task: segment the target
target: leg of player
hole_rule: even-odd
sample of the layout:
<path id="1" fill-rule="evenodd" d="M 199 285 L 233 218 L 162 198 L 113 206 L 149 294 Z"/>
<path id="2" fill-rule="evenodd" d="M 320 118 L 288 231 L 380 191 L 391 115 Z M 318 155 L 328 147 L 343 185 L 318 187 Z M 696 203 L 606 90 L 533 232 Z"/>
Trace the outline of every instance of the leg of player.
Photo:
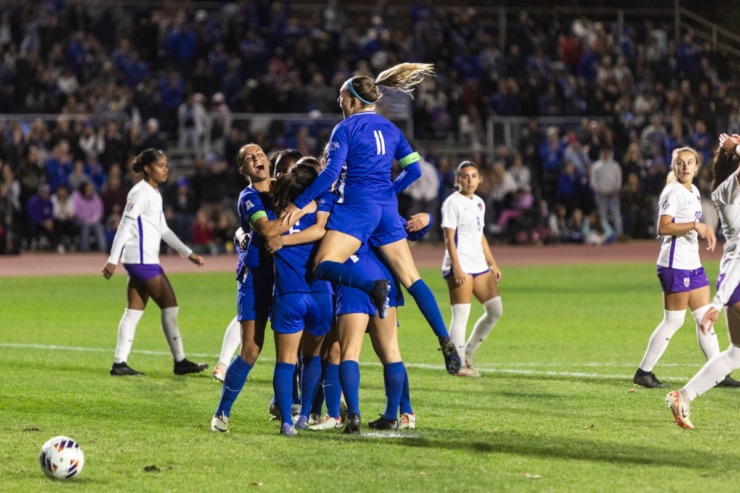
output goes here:
<path id="1" fill-rule="evenodd" d="M 454 343 L 461 361 L 461 371 L 456 374 L 459 376 L 470 376 L 467 371 L 463 371 L 465 368 L 465 352 L 467 337 L 467 325 L 471 308 L 471 303 L 473 292 L 473 277 L 469 275 L 465 275 L 465 280 L 462 284 L 458 285 L 454 275 L 450 274 L 446 279 L 450 297 L 450 302 L 452 314 L 449 332 L 451 339 Z"/>
<path id="2" fill-rule="evenodd" d="M 384 384 L 386 396 L 386 407 L 379 419 L 368 423 L 369 427 L 384 430 L 394 429 L 398 428 L 398 414 L 405 378 L 405 368 L 401 356 L 397 337 L 396 308 L 389 308 L 388 316 L 384 319 L 373 317 L 370 324 L 370 336 L 373 347 L 384 367 Z"/>
<path id="3" fill-rule="evenodd" d="M 131 350 L 136 330 L 137 325 L 143 315 L 149 296 L 143 284 L 137 281 L 134 277 L 130 276 L 128 280 L 127 293 L 127 306 L 119 323 L 117 342 L 113 364 L 110 370 L 110 374 L 114 376 L 131 376 L 144 375 L 144 373 L 135 370 L 127 365 L 127 360 Z"/>
<path id="4" fill-rule="evenodd" d="M 235 352 L 241 343 L 241 326 L 236 316 L 234 317 L 227 327 L 225 331 L 220 354 L 218 362 L 214 369 L 213 375 L 216 380 L 223 383 L 226 370 Z"/>
<path id="5" fill-rule="evenodd" d="M 446 328 L 445 323 L 433 293 L 420 276 L 414 262 L 406 238 L 398 241 L 381 246 L 380 250 L 390 265 L 396 278 L 403 284 L 411 295 L 438 339 L 445 361 L 445 365 L 449 374 L 456 374 L 460 368 L 460 358 Z"/>
<path id="6" fill-rule="evenodd" d="M 309 426 L 309 430 L 321 430 L 340 428 L 344 422 L 340 412 L 342 391 L 339 373 L 339 369 L 341 358 L 341 352 L 339 343 L 337 337 L 337 328 L 335 324 L 325 339 L 322 351 L 324 357 L 325 367 L 323 379 L 323 388 L 326 404 L 328 417 L 316 425 Z"/>
<path id="7" fill-rule="evenodd" d="M 281 428 L 280 433 L 284 435 L 294 435 L 296 434 L 291 411 L 293 401 L 292 397 L 294 376 L 297 360 L 297 354 L 303 331 L 287 334 L 274 331 L 276 354 L 276 362 L 274 371 L 273 384 L 276 402 L 281 414 Z"/>
<path id="8" fill-rule="evenodd" d="M 473 290 L 476 297 L 482 304 L 485 312 L 476 322 L 466 345 L 465 356 L 465 366 L 468 370 L 472 370 L 477 377 L 479 373 L 474 366 L 474 355 L 479 346 L 489 335 L 503 312 L 501 297 L 498 288 L 495 277 L 490 271 L 473 278 Z"/>
<path id="9" fill-rule="evenodd" d="M 720 353 L 719 343 L 713 326 L 711 331 L 705 334 L 701 329 L 701 321 L 705 314 L 711 307 L 709 303 L 709 286 L 700 290 L 692 291 L 689 303 L 696 325 L 697 340 L 702 351 L 708 361 Z M 740 382 L 732 378 L 728 373 L 723 380 L 716 385 L 719 387 L 736 388 L 740 387 Z M 698 305 L 700 308 L 693 308 Z"/>
<path id="10" fill-rule="evenodd" d="M 366 327 L 369 319 L 368 315 L 352 313 L 338 316 L 338 334 L 341 356 L 339 371 L 340 380 L 347 404 L 348 410 L 347 424 L 344 430 L 345 433 L 359 433 L 361 425 L 361 415 L 359 405 L 359 389 L 360 381 L 359 358 Z"/>

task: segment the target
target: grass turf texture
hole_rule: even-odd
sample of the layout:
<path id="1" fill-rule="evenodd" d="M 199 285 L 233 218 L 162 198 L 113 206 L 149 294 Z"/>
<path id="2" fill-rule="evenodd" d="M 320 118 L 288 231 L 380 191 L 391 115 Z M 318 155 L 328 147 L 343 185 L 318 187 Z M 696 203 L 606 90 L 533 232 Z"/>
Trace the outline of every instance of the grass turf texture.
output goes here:
<path id="1" fill-rule="evenodd" d="M 221 390 L 209 373 L 175 378 L 156 306 L 149 306 L 139 326 L 129 364 L 148 374 L 141 378 L 113 378 L 108 375 L 124 300 L 125 275 L 117 275 L 108 283 L 98 277 L 0 278 L 0 465 L 0 489 L 4 491 L 218 491 L 335 491 L 598 491 L 730 491 L 736 487 L 739 431 L 734 425 L 740 390 L 714 389 L 693 403 L 695 431 L 678 429 L 663 402 L 665 391 L 637 388 L 630 382 L 650 334 L 662 316 L 660 292 L 652 264 L 579 266 L 504 267 L 503 292 L 504 316 L 475 358 L 484 374 L 480 379 L 452 378 L 445 373 L 435 339 L 414 305 L 401 309 L 401 347 L 409 372 L 413 404 L 418 417 L 416 431 L 371 433 L 366 423 L 384 409 L 382 370 L 366 340 L 362 361 L 361 406 L 363 413 L 363 436 L 345 436 L 337 432 L 303 432 L 296 438 L 278 436 L 278 424 L 268 421 L 274 353 L 271 330 L 263 354 L 232 412 L 231 434 L 213 434 L 208 427 Z M 215 364 L 224 330 L 233 313 L 235 292 L 232 274 L 177 274 L 170 276 L 181 306 L 180 324 L 189 358 Z M 87 460 L 80 476 L 63 485 L 44 478 L 36 461 L 40 446 L 50 437 L 64 434 L 80 442 Z M 655 373 L 677 389 L 705 362 L 695 340 L 693 320 L 687 315 L 685 325 L 675 336 Z M 447 292 L 435 269 L 422 272 L 436 294 L 445 317 L 449 314 Z M 723 322 L 717 329 L 723 349 L 728 342 Z M 716 263 L 706 265 L 710 279 L 716 278 Z M 482 311 L 474 305 L 468 330 Z"/>

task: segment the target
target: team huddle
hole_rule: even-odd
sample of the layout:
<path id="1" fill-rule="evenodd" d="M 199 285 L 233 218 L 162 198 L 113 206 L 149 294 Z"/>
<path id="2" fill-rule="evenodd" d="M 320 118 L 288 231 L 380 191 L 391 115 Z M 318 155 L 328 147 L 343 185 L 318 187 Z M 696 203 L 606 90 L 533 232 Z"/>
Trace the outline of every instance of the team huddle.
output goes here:
<path id="1" fill-rule="evenodd" d="M 434 70 L 431 65 L 405 63 L 382 72 L 375 80 L 362 76 L 351 77 L 341 87 L 338 101 L 345 118 L 334 129 L 321 159 L 288 151 L 274 152 L 269 159 L 259 145 L 248 143 L 237 154 L 237 167 L 249 184 L 241 193 L 237 205 L 241 227 L 237 235 L 237 315 L 228 328 L 214 376 L 223 382 L 221 397 L 211 421 L 211 430 L 227 432 L 232 408 L 261 352 L 268 320 L 273 330 L 276 350 L 271 411 L 281 421 L 280 434 L 293 435 L 299 430 L 344 428 L 344 433 L 358 433 L 361 429 L 359 356 L 366 331 L 384 368 L 386 409 L 369 427 L 376 429 L 415 428 L 416 416 L 411 406 L 408 377 L 398 345 L 396 308 L 404 303 L 401 284 L 411 295 L 436 336 L 449 374 L 473 377 L 480 375 L 473 365 L 474 352 L 491 331 L 503 311 L 497 285 L 501 275 L 483 234 L 484 206 L 474 193 L 480 181 L 476 164 L 464 161 L 458 169 L 461 187 L 443 207 L 442 227 L 453 232 L 448 238 L 444 269 L 455 311 L 449 333 L 433 294 L 417 271 L 407 242 L 421 237 L 432 225 L 432 216 L 423 212 L 406 220 L 399 215 L 396 196 L 421 175 L 419 158 L 396 125 L 374 112 L 382 87 L 408 93 Z M 150 296 L 162 309 L 162 325 L 173 353 L 176 374 L 201 372 L 208 366 L 186 360 L 177 324 L 177 306 L 171 286 L 159 264 L 158 247 L 160 238 L 199 266 L 204 262 L 167 229 L 157 188 L 167 177 L 167 159 L 161 152 L 149 149 L 136 158 L 134 170 L 143 172 L 145 178 L 131 193 L 104 275 L 109 279 L 120 259 L 129 273 L 128 304 L 121 321 L 112 375 L 139 375 L 126 362 L 137 323 Z M 467 344 L 464 335 L 473 293 L 484 304 L 485 314 L 477 321 Z M 403 168 L 397 179 L 390 179 L 394 160 Z M 226 366 L 239 344 L 239 354 Z M 347 413 L 341 412 L 343 396 Z"/>

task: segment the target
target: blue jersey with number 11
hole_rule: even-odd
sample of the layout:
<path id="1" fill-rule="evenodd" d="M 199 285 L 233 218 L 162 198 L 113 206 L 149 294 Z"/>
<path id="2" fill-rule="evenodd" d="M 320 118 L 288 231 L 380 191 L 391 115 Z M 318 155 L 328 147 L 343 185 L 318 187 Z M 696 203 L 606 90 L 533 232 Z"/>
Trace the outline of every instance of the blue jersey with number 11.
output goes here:
<path id="1" fill-rule="evenodd" d="M 385 204 L 396 204 L 396 196 L 391 179 L 392 163 L 395 158 L 403 168 L 420 160 L 419 154 L 414 152 L 398 127 L 382 116 L 370 111 L 357 113 L 345 119 L 334 128 L 328 147 L 327 163 L 325 168 L 310 187 L 294 202 L 297 207 L 302 208 L 339 178 L 337 186 L 338 198 L 336 203 L 355 203 L 359 202 Z"/>

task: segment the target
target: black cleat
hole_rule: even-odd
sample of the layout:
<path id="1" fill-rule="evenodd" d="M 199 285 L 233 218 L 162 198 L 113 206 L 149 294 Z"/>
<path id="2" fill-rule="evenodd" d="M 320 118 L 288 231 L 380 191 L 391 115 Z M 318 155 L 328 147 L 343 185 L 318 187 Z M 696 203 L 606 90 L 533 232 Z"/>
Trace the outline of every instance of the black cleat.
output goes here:
<path id="1" fill-rule="evenodd" d="M 398 428 L 398 421 L 394 419 L 395 420 L 390 420 L 386 419 L 382 414 L 377 420 L 368 422 L 368 426 L 371 428 L 381 430 L 393 430 Z"/>
<path id="2" fill-rule="evenodd" d="M 349 414 L 347 419 L 347 423 L 343 433 L 348 434 L 359 434 L 361 430 L 360 431 L 361 425 L 361 419 L 360 415 L 356 414 Z"/>
<path id="3" fill-rule="evenodd" d="M 734 379 L 729 375 L 727 375 L 723 380 L 716 385 L 716 387 L 733 388 L 740 388 L 740 381 Z"/>
<path id="4" fill-rule="evenodd" d="M 461 362 L 455 345 L 449 337 L 440 337 L 439 339 L 440 349 L 443 353 L 446 369 L 449 374 L 453 375 L 458 373 L 461 367 Z"/>
<path id="5" fill-rule="evenodd" d="M 126 362 L 120 363 L 114 363 L 110 370 L 110 375 L 115 376 L 143 376 L 144 374 L 143 372 L 139 372 L 128 366 Z"/>
<path id="6" fill-rule="evenodd" d="M 638 368 L 633 378 L 633 382 L 638 385 L 649 388 L 667 388 L 670 386 L 667 384 L 661 383 L 655 376 L 652 372 L 646 372 Z"/>
<path id="7" fill-rule="evenodd" d="M 195 373 L 199 373 L 203 371 L 208 368 L 208 364 L 202 363 L 195 363 L 190 361 L 186 359 L 181 360 L 183 361 L 175 362 L 174 367 L 174 374 L 178 375 L 182 375 Z"/>
<path id="8" fill-rule="evenodd" d="M 389 305 L 388 295 L 390 288 L 390 284 L 388 280 L 384 279 L 380 279 L 375 281 L 373 288 L 370 294 L 371 299 L 378 311 L 378 315 L 381 319 L 385 318 Z"/>

